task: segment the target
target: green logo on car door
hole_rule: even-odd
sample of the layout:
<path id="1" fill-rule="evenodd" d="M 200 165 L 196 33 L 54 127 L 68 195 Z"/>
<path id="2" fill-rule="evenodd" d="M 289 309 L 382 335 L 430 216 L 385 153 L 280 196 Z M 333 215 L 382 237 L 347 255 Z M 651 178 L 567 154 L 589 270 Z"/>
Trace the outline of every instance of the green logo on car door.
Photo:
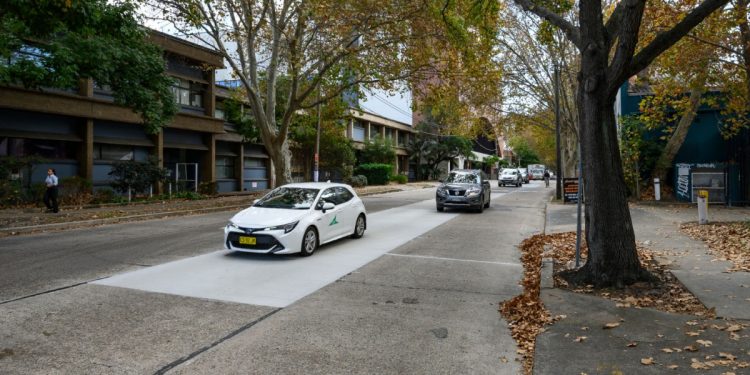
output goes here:
<path id="1" fill-rule="evenodd" d="M 338 224 L 337 218 L 335 215 L 333 219 L 330 223 L 329 226 L 331 226 L 337 224 Z"/>

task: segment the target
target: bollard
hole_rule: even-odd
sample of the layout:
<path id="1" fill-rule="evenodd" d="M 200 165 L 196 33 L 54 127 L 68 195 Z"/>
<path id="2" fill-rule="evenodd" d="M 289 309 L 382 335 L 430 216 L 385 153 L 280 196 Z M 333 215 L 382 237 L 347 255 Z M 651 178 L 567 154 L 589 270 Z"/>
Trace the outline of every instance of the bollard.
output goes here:
<path id="1" fill-rule="evenodd" d="M 708 201 L 708 190 L 699 190 L 697 198 L 698 212 L 698 223 L 702 225 L 708 223 L 707 215 Z"/>
<path id="2" fill-rule="evenodd" d="M 658 178 L 654 178 L 654 189 L 655 199 L 656 201 L 660 201 L 660 179 Z"/>

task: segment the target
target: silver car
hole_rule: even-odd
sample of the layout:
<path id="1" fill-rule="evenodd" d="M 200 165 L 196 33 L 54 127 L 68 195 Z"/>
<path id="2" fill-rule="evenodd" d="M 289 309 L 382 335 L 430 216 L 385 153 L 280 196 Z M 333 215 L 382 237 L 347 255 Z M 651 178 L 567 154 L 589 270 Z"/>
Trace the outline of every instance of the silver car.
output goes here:
<path id="1" fill-rule="evenodd" d="M 437 211 L 444 211 L 445 208 L 472 208 L 476 211 L 481 213 L 484 209 L 490 207 L 491 191 L 491 187 L 488 179 L 485 173 L 480 170 L 453 170 L 437 189 L 436 194 L 436 205 Z"/>
<path id="2" fill-rule="evenodd" d="M 514 168 L 508 168 L 504 169 L 498 179 L 498 186 L 513 185 L 519 187 L 523 184 L 522 176 L 518 169 Z"/>

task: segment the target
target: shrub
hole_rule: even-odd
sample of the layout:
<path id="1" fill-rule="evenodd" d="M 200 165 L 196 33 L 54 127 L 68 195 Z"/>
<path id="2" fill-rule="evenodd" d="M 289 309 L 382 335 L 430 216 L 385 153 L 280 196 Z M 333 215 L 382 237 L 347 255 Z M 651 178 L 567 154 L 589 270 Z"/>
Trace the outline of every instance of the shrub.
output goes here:
<path id="1" fill-rule="evenodd" d="M 17 205 L 23 202 L 24 198 L 23 189 L 20 181 L 16 180 L 0 180 L 0 206 L 4 207 Z"/>
<path id="2" fill-rule="evenodd" d="M 114 190 L 107 188 L 102 188 L 104 189 L 99 189 L 95 191 L 92 198 L 91 203 L 98 203 L 96 204 L 105 203 L 110 203 L 115 202 L 115 198 L 116 196 Z"/>
<path id="3" fill-rule="evenodd" d="M 345 178 L 344 182 L 354 187 L 362 187 L 367 186 L 368 182 L 367 177 L 363 175 L 357 175 L 346 178 Z"/>
<path id="4" fill-rule="evenodd" d="M 408 178 L 406 175 L 402 174 L 396 174 L 398 175 L 393 175 L 390 180 L 396 182 L 400 184 L 405 184 L 408 182 Z"/>
<path id="5" fill-rule="evenodd" d="M 204 182 L 201 182 L 198 186 L 198 191 L 200 194 L 213 196 L 217 194 L 218 192 L 218 183 L 215 181 L 208 181 Z"/>
<path id="6" fill-rule="evenodd" d="M 60 179 L 59 186 L 59 200 L 62 204 L 71 205 L 82 205 L 88 203 L 92 197 L 91 191 L 92 185 L 91 181 L 90 181 L 78 176 L 71 176 Z"/>
<path id="7" fill-rule="evenodd" d="M 146 163 L 129 160 L 127 161 L 118 161 L 112 164 L 112 169 L 109 173 L 115 180 L 110 184 L 115 190 L 126 194 L 130 188 L 135 193 L 143 193 L 149 191 L 149 187 L 156 185 L 159 181 L 165 181 L 167 170 L 158 166 L 158 161 L 153 159 Z"/>
<path id="8" fill-rule="evenodd" d="M 178 199 L 197 200 L 203 199 L 206 198 L 202 195 L 193 191 L 181 191 L 172 194 L 172 198 L 174 199 Z"/>
<path id="9" fill-rule="evenodd" d="M 363 175 L 367 178 L 367 182 L 371 185 L 384 185 L 388 183 L 390 179 L 390 175 L 393 168 L 391 164 L 383 164 L 373 163 L 371 164 L 363 164 L 359 166 L 355 169 L 355 173 L 358 174 Z"/>

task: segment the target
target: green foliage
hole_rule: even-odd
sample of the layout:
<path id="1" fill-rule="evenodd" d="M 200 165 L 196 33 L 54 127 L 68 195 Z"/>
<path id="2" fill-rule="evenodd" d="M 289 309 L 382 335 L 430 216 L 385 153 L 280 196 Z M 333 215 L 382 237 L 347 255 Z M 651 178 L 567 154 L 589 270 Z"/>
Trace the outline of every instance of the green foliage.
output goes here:
<path id="1" fill-rule="evenodd" d="M 385 164 L 390 164 L 394 163 L 396 156 L 392 141 L 389 139 L 384 139 L 380 137 L 375 138 L 367 141 L 363 150 L 361 150 L 359 161 L 362 164 L 376 163 Z"/>
<path id="2" fill-rule="evenodd" d="M 0 58 L 7 63 L 0 64 L 0 84 L 19 84 L 27 88 L 52 87 L 65 89 L 78 88 L 78 79 L 90 77 L 100 86 L 106 86 L 112 89 L 116 103 L 133 108 L 141 117 L 150 133 L 157 133 L 176 114 L 177 110 L 171 88 L 173 81 L 164 74 L 165 66 L 161 51 L 147 40 L 147 32 L 138 23 L 135 3 L 130 1 L 110 2 L 103 0 L 77 1 L 59 1 L 5 0 L 0 15 Z"/>
<path id="3" fill-rule="evenodd" d="M 110 203 L 114 202 L 116 195 L 113 189 L 107 188 L 103 188 L 95 190 L 91 202 L 91 203 L 95 204 Z"/>
<path id="4" fill-rule="evenodd" d="M 400 184 L 406 184 L 408 181 L 408 176 L 407 176 L 403 174 L 398 174 L 391 176 L 390 180 L 396 182 Z"/>
<path id="5" fill-rule="evenodd" d="M 416 128 L 418 132 L 410 141 L 407 147 L 410 154 L 410 159 L 416 162 L 418 166 L 417 177 L 419 179 L 437 178 L 439 173 L 438 168 L 438 164 L 444 161 L 449 161 L 458 156 L 470 157 L 472 155 L 472 143 L 466 138 L 458 136 L 438 136 L 431 132 L 432 128 L 428 123 L 419 123 Z"/>
<path id="6" fill-rule="evenodd" d="M 218 194 L 218 185 L 216 181 L 203 181 L 205 182 L 200 182 L 198 186 L 198 192 L 203 195 L 213 196 Z"/>
<path id="7" fill-rule="evenodd" d="M 345 178 L 351 176 L 352 171 L 356 158 L 351 141 L 345 134 L 345 125 L 348 120 L 345 113 L 345 105 L 339 100 L 334 100 L 321 107 L 322 112 L 319 163 L 320 169 L 338 172 Z M 310 161 L 314 156 L 317 133 L 317 112 L 296 115 L 291 126 L 291 139 L 297 143 L 300 149 Z"/>
<path id="8" fill-rule="evenodd" d="M 636 191 L 636 184 L 641 184 L 645 176 L 650 176 L 654 168 L 663 148 L 663 143 L 646 136 L 649 129 L 648 125 L 643 123 L 638 115 L 622 116 L 620 120 L 621 125 L 620 148 L 625 181 L 631 195 L 634 195 Z"/>
<path id="9" fill-rule="evenodd" d="M 149 190 L 150 187 L 166 179 L 167 174 L 167 170 L 158 166 L 158 162 L 153 159 L 148 162 L 139 162 L 130 160 L 126 161 L 118 161 L 112 164 L 112 169 L 109 173 L 115 180 L 110 184 L 115 190 L 126 194 L 130 188 L 134 193 L 143 193 Z"/>
<path id="10" fill-rule="evenodd" d="M 78 206 L 86 204 L 90 202 L 92 198 L 91 189 L 92 191 L 92 182 L 79 176 L 71 176 L 69 177 L 61 178 L 59 181 L 59 200 L 61 204 L 70 205 L 78 205 Z"/>
<path id="11" fill-rule="evenodd" d="M 494 167 L 501 159 L 496 155 L 492 155 L 487 157 L 483 161 L 485 165 L 493 166 Z"/>
<path id="12" fill-rule="evenodd" d="M 346 183 L 354 187 L 362 187 L 367 186 L 368 182 L 367 177 L 363 175 L 355 175 L 344 179 L 345 183 Z"/>
<path id="13" fill-rule="evenodd" d="M 389 182 L 391 173 L 393 169 L 393 165 L 387 164 L 372 163 L 370 164 L 364 164 L 360 165 L 355 168 L 355 174 L 363 175 L 367 178 L 367 182 L 371 185 L 384 185 Z"/>
<path id="14" fill-rule="evenodd" d="M 241 133 L 247 142 L 260 142 L 260 133 L 253 118 L 249 113 L 249 109 L 244 106 L 241 101 L 231 98 L 224 101 L 224 111 L 226 115 L 227 121 L 237 126 L 237 130 L 240 135 Z"/>
<path id="15" fill-rule="evenodd" d="M 192 191 L 187 190 L 189 191 L 180 191 L 172 194 L 171 199 L 179 199 L 194 200 L 198 200 L 205 199 L 206 197 L 199 193 Z"/>
<path id="16" fill-rule="evenodd" d="M 532 164 L 541 164 L 540 159 L 538 155 L 530 146 L 528 142 L 525 138 L 521 137 L 514 137 L 509 140 L 509 144 L 512 149 L 515 156 L 515 161 L 518 166 Z"/>

